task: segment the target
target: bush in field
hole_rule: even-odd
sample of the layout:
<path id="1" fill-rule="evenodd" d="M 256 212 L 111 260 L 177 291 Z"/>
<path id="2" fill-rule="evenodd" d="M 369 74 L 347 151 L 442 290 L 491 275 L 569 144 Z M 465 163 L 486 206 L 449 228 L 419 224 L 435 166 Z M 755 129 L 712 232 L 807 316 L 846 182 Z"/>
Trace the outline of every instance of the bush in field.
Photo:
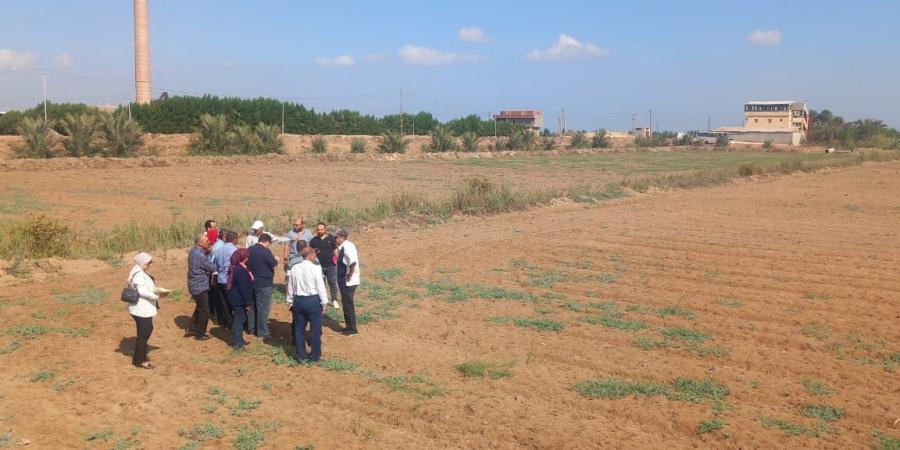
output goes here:
<path id="1" fill-rule="evenodd" d="M 228 122 L 225 116 L 221 114 L 216 115 L 206 114 L 202 114 L 199 118 L 200 123 L 196 130 L 197 136 L 194 148 L 198 151 L 202 152 L 227 153 L 229 143 Z"/>
<path id="2" fill-rule="evenodd" d="M 535 131 L 531 130 L 523 130 L 522 133 L 522 141 L 523 149 L 527 150 L 531 150 L 535 145 L 537 141 L 538 135 Z"/>
<path id="3" fill-rule="evenodd" d="M 316 136 L 312 141 L 311 148 L 311 152 L 317 154 L 323 154 L 327 152 L 327 143 L 322 136 Z"/>
<path id="4" fill-rule="evenodd" d="M 96 151 L 92 144 L 98 133 L 98 124 L 96 115 L 89 112 L 83 112 L 78 114 L 68 113 L 59 123 L 64 135 L 68 138 L 63 143 L 67 154 L 72 157 L 87 156 L 92 154 Z"/>
<path id="5" fill-rule="evenodd" d="M 724 148 L 728 146 L 729 142 L 728 138 L 726 134 L 722 134 L 718 135 L 715 142 L 715 146 L 719 148 Z"/>
<path id="6" fill-rule="evenodd" d="M 765 140 L 762 146 L 763 149 L 772 149 L 774 146 L 774 144 L 772 140 L 770 138 L 769 140 Z"/>
<path id="7" fill-rule="evenodd" d="M 555 139 L 551 136 L 548 135 L 542 138 L 542 146 L 543 150 L 547 151 L 551 151 L 555 149 L 556 145 L 556 143 Z"/>
<path id="8" fill-rule="evenodd" d="M 353 138 L 350 143 L 351 153 L 358 154 L 366 153 L 366 143 L 364 139 L 360 138 Z"/>
<path id="9" fill-rule="evenodd" d="M 398 132 L 392 131 L 387 131 L 382 137 L 382 141 L 377 148 L 380 153 L 405 153 L 408 142 L 403 135 Z"/>
<path id="10" fill-rule="evenodd" d="M 432 142 L 426 149 L 426 151 L 433 152 L 448 152 L 457 150 L 457 144 L 451 131 L 445 127 L 441 126 L 436 126 L 431 132 L 430 134 Z"/>
<path id="11" fill-rule="evenodd" d="M 25 117 L 19 124 L 17 128 L 17 133 L 25 139 L 24 145 L 17 149 L 18 156 L 29 158 L 49 158 L 53 157 L 52 150 L 56 142 L 56 139 L 49 123 L 45 122 L 42 117 Z"/>
<path id="12" fill-rule="evenodd" d="M 591 148 L 608 148 L 610 144 L 608 136 L 607 130 L 601 129 L 596 131 L 591 140 Z"/>
<path id="13" fill-rule="evenodd" d="M 64 257 L 69 255 L 75 235 L 74 231 L 58 219 L 48 217 L 43 215 L 31 216 L 13 226 L 11 233 L 17 238 L 14 243 L 20 249 L 4 249 L 3 253 L 26 254 L 31 258 L 44 258 L 56 256 Z"/>
<path id="14" fill-rule="evenodd" d="M 645 138 L 641 136 L 636 137 L 634 142 L 636 147 L 659 147 L 666 146 L 668 143 L 666 137 L 661 133 L 655 133 L 649 138 Z"/>
<path id="15" fill-rule="evenodd" d="M 479 149 L 479 139 L 478 135 L 473 132 L 466 132 L 461 137 L 461 144 L 462 150 L 466 152 L 477 152 Z"/>
<path id="16" fill-rule="evenodd" d="M 143 132 L 140 125 L 135 121 L 128 118 L 127 113 L 123 110 L 115 112 L 104 112 L 100 113 L 100 128 L 105 141 L 105 150 L 107 154 L 117 157 L 124 157 L 133 152 L 140 144 L 143 136 Z"/>
<path id="17" fill-rule="evenodd" d="M 577 131 L 573 136 L 571 141 L 569 145 L 570 148 L 585 148 L 589 146 L 589 142 L 588 141 L 586 132 L 582 131 Z"/>
<path id="18" fill-rule="evenodd" d="M 256 133 L 259 140 L 261 153 L 282 153 L 283 149 L 283 144 L 279 138 L 280 134 L 280 129 L 278 126 L 266 124 L 261 122 L 255 126 Z"/>
<path id="19" fill-rule="evenodd" d="M 241 124 L 241 125 L 235 126 L 231 144 L 231 148 L 236 152 L 246 154 L 256 153 L 261 146 L 259 137 L 253 126 Z"/>
<path id="20" fill-rule="evenodd" d="M 507 150 L 530 150 L 534 145 L 537 138 L 537 134 L 530 130 L 515 129 L 510 135 L 506 144 Z"/>

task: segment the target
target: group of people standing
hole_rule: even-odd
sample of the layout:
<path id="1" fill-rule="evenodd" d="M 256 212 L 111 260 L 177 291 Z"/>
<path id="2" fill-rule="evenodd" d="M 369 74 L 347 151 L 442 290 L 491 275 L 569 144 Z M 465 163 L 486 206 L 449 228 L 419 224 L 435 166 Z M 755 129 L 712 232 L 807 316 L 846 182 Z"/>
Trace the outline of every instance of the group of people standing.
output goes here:
<path id="1" fill-rule="evenodd" d="M 186 336 L 207 341 L 209 320 L 232 332 L 231 345 L 238 350 L 246 346 L 245 333 L 256 336 L 271 345 L 273 340 L 268 324 L 274 287 L 274 272 L 283 258 L 285 297 L 292 315 L 292 329 L 296 360 L 314 362 L 321 358 L 321 339 L 324 316 L 329 306 L 343 310 L 345 328 L 340 332 L 347 337 L 358 335 L 354 302 L 355 292 L 360 283 L 359 254 L 346 229 L 337 229 L 334 234 L 329 234 L 325 223 L 317 223 L 314 233 L 306 229 L 303 217 L 299 217 L 293 223 L 292 229 L 283 238 L 266 231 L 263 221 L 254 221 L 243 248 L 238 246 L 238 233 L 230 230 L 219 230 L 215 220 L 206 220 L 205 231 L 198 234 L 188 255 L 187 286 L 195 305 Z M 128 308 L 137 325 L 137 337 L 133 365 L 144 368 L 154 367 L 147 357 L 147 342 L 152 332 L 152 319 L 159 311 L 159 296 L 152 276 L 146 273 L 153 259 L 148 253 L 139 253 L 134 260 L 135 264 L 129 274 L 128 283 L 138 291 L 140 300 Z M 272 243 L 285 245 L 280 259 L 274 256 L 271 247 Z M 310 351 L 306 347 L 306 331 L 309 325 Z M 341 302 L 336 301 L 339 290 Z"/>

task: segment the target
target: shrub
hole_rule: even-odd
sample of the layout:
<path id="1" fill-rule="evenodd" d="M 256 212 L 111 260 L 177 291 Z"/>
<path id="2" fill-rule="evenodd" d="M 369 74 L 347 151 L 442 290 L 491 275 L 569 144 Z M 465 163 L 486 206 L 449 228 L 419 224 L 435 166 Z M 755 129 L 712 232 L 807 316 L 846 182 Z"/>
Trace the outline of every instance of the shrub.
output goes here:
<path id="1" fill-rule="evenodd" d="M 322 136 L 316 136 L 312 141 L 311 152 L 317 154 L 323 154 L 327 152 L 327 143 Z"/>
<path id="2" fill-rule="evenodd" d="M 15 249 L 1 249 L 2 253 L 25 254 L 32 258 L 42 258 L 56 256 L 64 257 L 70 254 L 72 243 L 76 234 L 64 223 L 57 219 L 40 215 L 38 216 L 31 216 L 12 227 L 11 234 L 18 237 L 10 243 L 19 247 Z"/>
<path id="3" fill-rule="evenodd" d="M 441 126 L 436 126 L 431 132 L 430 134 L 432 142 L 426 149 L 427 151 L 434 152 L 442 152 L 457 151 L 457 144 L 453 135 L 452 132 L 445 127 Z"/>
<path id="4" fill-rule="evenodd" d="M 97 120 L 96 115 L 89 112 L 83 112 L 79 114 L 68 113 L 59 124 L 67 138 L 63 143 L 67 153 L 70 156 L 76 157 L 89 155 L 94 153 L 93 142 L 98 133 Z"/>
<path id="5" fill-rule="evenodd" d="M 586 132 L 582 131 L 577 131 L 573 136 L 571 141 L 569 145 L 570 148 L 585 148 L 588 146 L 588 142 Z"/>
<path id="6" fill-rule="evenodd" d="M 263 153 L 282 153 L 283 149 L 283 144 L 279 138 L 280 134 L 280 129 L 278 126 L 266 124 L 261 122 L 255 126 L 257 136 L 259 140 L 260 150 Z"/>
<path id="7" fill-rule="evenodd" d="M 258 135 L 253 127 L 249 125 L 243 124 L 235 127 L 231 146 L 233 150 L 239 153 L 249 154 L 256 153 L 261 148 L 261 143 Z"/>
<path id="8" fill-rule="evenodd" d="M 716 139 L 715 143 L 715 147 L 722 148 L 726 148 L 729 144 L 729 140 L 727 135 L 725 134 L 719 134 Z"/>
<path id="9" fill-rule="evenodd" d="M 49 158 L 53 157 L 52 150 L 56 142 L 56 138 L 53 134 L 50 124 L 44 121 L 43 117 L 25 117 L 20 123 L 17 128 L 17 133 L 25 139 L 25 144 L 16 151 L 21 157 L 31 158 Z"/>
<path id="10" fill-rule="evenodd" d="M 143 132 L 140 125 L 133 120 L 128 118 L 125 110 L 121 110 L 114 113 L 106 112 L 100 114 L 101 131 L 105 139 L 105 149 L 107 153 L 113 156 L 120 157 L 126 156 L 134 151 L 140 144 L 143 136 Z"/>
<path id="11" fill-rule="evenodd" d="M 350 143 L 351 153 L 358 154 L 366 153 L 366 143 L 364 139 L 360 138 L 353 138 Z"/>
<path id="12" fill-rule="evenodd" d="M 463 151 L 468 152 L 477 152 L 479 149 L 479 138 L 476 133 L 472 132 L 466 132 L 461 137 L 462 144 L 461 146 Z"/>
<path id="13" fill-rule="evenodd" d="M 550 136 L 544 136 L 542 140 L 542 146 L 543 150 L 548 151 L 554 150 L 556 146 L 556 143 L 554 138 Z"/>
<path id="14" fill-rule="evenodd" d="M 771 149 L 774 147 L 773 142 L 770 138 L 769 140 L 765 140 L 762 146 L 762 148 L 767 149 Z"/>
<path id="15" fill-rule="evenodd" d="M 377 148 L 380 153 L 405 153 L 408 142 L 401 133 L 393 131 L 387 131 L 382 137 L 382 141 Z"/>
<path id="16" fill-rule="evenodd" d="M 591 140 L 591 148 L 605 148 L 609 147 L 610 142 L 609 141 L 607 130 L 601 129 L 596 131 Z"/>
<path id="17" fill-rule="evenodd" d="M 221 114 L 217 115 L 203 114 L 199 118 L 200 123 L 196 130 L 197 138 L 194 144 L 194 148 L 199 151 L 204 152 L 226 153 L 229 142 L 228 129 L 228 125 L 226 117 Z"/>

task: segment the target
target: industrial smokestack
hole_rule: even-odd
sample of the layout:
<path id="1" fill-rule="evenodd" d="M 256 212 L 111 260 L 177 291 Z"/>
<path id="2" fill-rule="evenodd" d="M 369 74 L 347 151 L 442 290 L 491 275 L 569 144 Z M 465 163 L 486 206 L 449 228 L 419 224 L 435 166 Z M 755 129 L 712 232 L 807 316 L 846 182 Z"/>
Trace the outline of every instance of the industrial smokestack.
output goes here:
<path id="1" fill-rule="evenodd" d="M 135 100 L 137 104 L 148 104 L 151 100 L 151 74 L 148 19 L 148 0 L 134 0 L 134 26 L 135 48 L 135 87 L 136 91 Z"/>

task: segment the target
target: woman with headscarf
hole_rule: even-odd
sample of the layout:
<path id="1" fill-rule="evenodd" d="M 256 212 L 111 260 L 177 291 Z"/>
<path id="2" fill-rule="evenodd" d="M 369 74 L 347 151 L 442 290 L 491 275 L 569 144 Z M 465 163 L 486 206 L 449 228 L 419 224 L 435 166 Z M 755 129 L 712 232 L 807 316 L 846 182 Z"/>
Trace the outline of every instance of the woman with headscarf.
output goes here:
<path id="1" fill-rule="evenodd" d="M 254 303 L 253 275 L 246 266 L 249 256 L 249 251 L 245 248 L 239 248 L 231 255 L 226 287 L 228 302 L 233 308 L 233 320 L 232 327 L 233 339 L 232 346 L 236 349 L 242 349 L 246 344 L 243 337 L 243 330 L 247 317 L 247 308 Z"/>
<path id="2" fill-rule="evenodd" d="M 153 331 L 153 317 L 157 315 L 159 307 L 159 297 L 156 292 L 155 280 L 147 272 L 153 260 L 151 255 L 141 252 L 134 257 L 134 265 L 128 276 L 128 282 L 131 287 L 137 290 L 139 297 L 137 303 L 128 305 L 128 311 L 135 321 L 137 330 L 137 334 L 134 353 L 132 362 L 134 366 L 145 369 L 152 369 L 153 365 L 147 356 L 147 342 Z"/>

